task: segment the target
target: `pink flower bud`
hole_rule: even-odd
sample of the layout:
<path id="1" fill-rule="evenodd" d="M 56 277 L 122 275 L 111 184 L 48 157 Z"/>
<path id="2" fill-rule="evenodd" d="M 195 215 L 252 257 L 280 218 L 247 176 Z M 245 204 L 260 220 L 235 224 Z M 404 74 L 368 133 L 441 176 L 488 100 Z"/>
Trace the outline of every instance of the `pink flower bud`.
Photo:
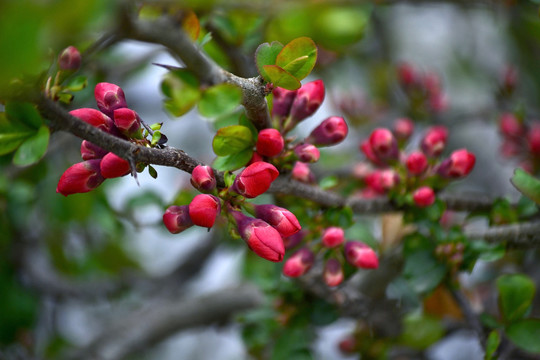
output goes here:
<path id="1" fill-rule="evenodd" d="M 283 238 L 283 242 L 286 250 L 296 247 L 302 241 L 306 234 L 303 230 L 300 230 L 300 231 L 296 233 L 291 236 Z"/>
<path id="2" fill-rule="evenodd" d="M 448 130 L 443 126 L 435 126 L 428 129 L 421 142 L 421 148 L 424 153 L 429 157 L 436 157 L 440 155 L 444 149 L 446 145 L 448 134 Z"/>
<path id="3" fill-rule="evenodd" d="M 81 144 L 81 155 L 83 160 L 101 159 L 102 158 L 107 154 L 107 151 L 101 148 L 86 140 L 83 140 Z"/>
<path id="4" fill-rule="evenodd" d="M 510 65 L 509 65 L 505 67 L 503 74 L 503 78 L 502 83 L 503 83 L 503 87 L 507 92 L 511 93 L 515 89 L 518 79 L 519 75 L 517 70 L 514 66 Z"/>
<path id="5" fill-rule="evenodd" d="M 395 135 L 398 140 L 405 140 L 409 139 L 412 134 L 414 130 L 414 125 L 413 121 L 408 118 L 399 118 L 395 120 L 393 127 L 393 131 Z"/>
<path id="6" fill-rule="evenodd" d="M 104 113 L 111 117 L 113 116 L 114 110 L 127 107 L 125 96 L 123 90 L 118 86 L 114 84 L 103 82 L 97 84 L 95 88 L 94 93 L 98 108 Z"/>
<path id="7" fill-rule="evenodd" d="M 436 94 L 440 94 L 441 90 L 441 81 L 439 75 L 433 72 L 426 72 L 423 77 L 422 80 L 423 85 L 427 92 L 427 93 L 431 95 Z"/>
<path id="8" fill-rule="evenodd" d="M 327 285 L 331 287 L 337 286 L 342 283 L 344 279 L 344 275 L 342 267 L 340 262 L 336 259 L 331 258 L 325 263 L 323 275 L 324 280 Z"/>
<path id="9" fill-rule="evenodd" d="M 517 142 L 517 139 L 508 139 L 508 138 L 503 140 L 500 150 L 502 156 L 508 158 L 514 157 L 515 156 L 519 154 L 522 150 L 521 144 Z"/>
<path id="10" fill-rule="evenodd" d="M 345 244 L 345 255 L 348 262 L 352 265 L 359 268 L 370 269 L 374 269 L 378 268 L 379 263 L 378 258 L 375 252 L 367 245 L 361 242 L 355 241 L 350 241 Z"/>
<path id="11" fill-rule="evenodd" d="M 294 91 L 287 90 L 276 86 L 273 90 L 272 111 L 272 117 L 285 117 L 289 116 L 292 104 L 296 96 L 297 92 L 296 90 Z"/>
<path id="12" fill-rule="evenodd" d="M 313 144 L 317 146 L 329 146 L 337 144 L 344 140 L 348 133 L 348 127 L 345 121 L 342 117 L 333 116 L 326 119 L 319 124 L 311 133 L 305 141 L 305 142 Z"/>
<path id="13" fill-rule="evenodd" d="M 66 196 L 77 193 L 83 193 L 88 192 L 98 187 L 104 180 L 104 179 L 100 171 L 100 159 L 96 159 L 92 160 L 89 160 L 75 164 L 68 168 L 62 175 L 57 186 L 56 192 Z"/>
<path id="14" fill-rule="evenodd" d="M 193 223 L 189 215 L 189 205 L 184 205 L 182 206 L 170 206 L 166 211 L 163 216 L 163 222 L 170 233 L 176 234 L 181 232 L 193 226 Z"/>
<path id="15" fill-rule="evenodd" d="M 385 128 L 376 128 L 371 134 L 369 139 L 369 143 L 373 152 L 377 158 L 382 160 L 397 159 L 399 154 L 397 142 L 391 131 Z"/>
<path id="16" fill-rule="evenodd" d="M 131 172 L 131 168 L 129 162 L 113 153 L 109 151 L 103 158 L 100 165 L 101 173 L 104 178 L 115 178 L 123 176 L 128 174 Z"/>
<path id="17" fill-rule="evenodd" d="M 374 164 L 380 166 L 385 165 L 383 161 L 380 159 L 378 157 L 374 152 L 369 140 L 370 139 L 368 139 L 363 142 L 362 142 L 360 146 L 360 150 L 365 154 L 366 158 L 372 162 Z"/>
<path id="18" fill-rule="evenodd" d="M 270 163 L 259 161 L 261 162 L 256 162 L 246 167 L 236 178 L 231 189 L 239 194 L 244 196 L 247 198 L 254 198 L 262 194 L 268 190 L 271 184 L 279 175 L 279 171 Z"/>
<path id="19" fill-rule="evenodd" d="M 376 170 L 365 178 L 365 182 L 368 187 L 372 189 L 378 194 L 384 194 L 388 191 L 392 189 L 399 184 L 400 180 L 398 174 L 394 170 L 388 169 L 383 170 Z"/>
<path id="20" fill-rule="evenodd" d="M 465 149 L 460 149 L 453 152 L 448 159 L 444 160 L 439 166 L 437 172 L 442 176 L 446 178 L 460 178 L 465 176 L 469 174 L 472 170 L 474 166 L 475 162 L 475 155 L 469 152 Z"/>
<path id="21" fill-rule="evenodd" d="M 322 103 L 325 96 L 325 90 L 323 80 L 317 80 L 304 84 L 301 88 L 297 90 L 296 96 L 291 107 L 290 114 L 294 122 L 298 122 L 301 121 L 315 113 Z"/>
<path id="22" fill-rule="evenodd" d="M 193 169 L 190 180 L 193 187 L 202 192 L 210 192 L 216 188 L 217 182 L 213 170 L 210 166 L 198 165 Z"/>
<path id="23" fill-rule="evenodd" d="M 527 134 L 527 141 L 528 147 L 531 153 L 539 157 L 540 153 L 540 124 L 536 123 L 537 124 L 533 124 Z"/>
<path id="24" fill-rule="evenodd" d="M 426 170 L 428 166 L 428 162 L 426 157 L 423 153 L 419 151 L 415 151 L 408 156 L 406 160 L 406 166 L 408 171 L 411 175 L 418 176 L 423 174 Z"/>
<path id="25" fill-rule="evenodd" d="M 314 145 L 306 143 L 302 144 L 300 144 L 295 147 L 294 150 L 295 155 L 298 157 L 299 161 L 306 163 L 311 163 L 316 162 L 319 160 L 320 156 L 320 151 Z"/>
<path id="26" fill-rule="evenodd" d="M 500 120 L 499 127 L 501 132 L 505 137 L 512 138 L 521 138 L 525 133 L 525 127 L 513 114 L 509 113 L 505 113 L 501 115 Z"/>
<path id="27" fill-rule="evenodd" d="M 120 108 L 113 111 L 114 117 L 114 122 L 117 127 L 122 133 L 128 137 L 137 137 L 137 135 L 140 131 L 141 125 L 141 121 L 139 115 L 134 111 L 128 108 Z"/>
<path id="28" fill-rule="evenodd" d="M 301 162 L 295 162 L 295 164 L 292 170 L 291 177 L 295 180 L 306 183 L 314 183 L 315 181 L 315 177 L 310 168 L 308 164 Z"/>
<path id="29" fill-rule="evenodd" d="M 283 241 L 279 232 L 265 221 L 248 217 L 237 211 L 233 211 L 232 214 L 235 218 L 240 235 L 247 244 L 251 250 L 255 252 L 259 256 L 270 261 L 277 262 L 281 262 L 283 259 L 285 251 Z"/>
<path id="30" fill-rule="evenodd" d="M 398 80 L 403 87 L 410 87 L 418 83 L 418 77 L 416 69 L 412 65 L 408 63 L 402 63 L 398 65 L 397 70 Z"/>
<path id="31" fill-rule="evenodd" d="M 427 207 L 431 205 L 435 202 L 435 194 L 432 188 L 428 186 L 423 186 L 414 191 L 413 196 L 413 200 L 417 207 Z"/>
<path id="32" fill-rule="evenodd" d="M 115 132 L 116 128 L 113 121 L 108 116 L 101 112 L 95 109 L 87 108 L 81 108 L 70 111 L 71 115 L 78 118 L 83 121 L 103 131 L 110 133 Z"/>
<path id="33" fill-rule="evenodd" d="M 275 228 L 279 232 L 282 237 L 288 237 L 300 231 L 301 227 L 295 215 L 288 210 L 271 204 L 267 204 L 265 205 L 255 205 L 255 216 L 263 220 Z"/>
<path id="34" fill-rule="evenodd" d="M 264 160 L 263 156 L 262 156 L 255 151 L 254 153 L 253 151 L 252 159 L 251 157 L 250 161 L 245 165 L 248 166 L 256 162 L 263 161 L 265 161 Z"/>
<path id="35" fill-rule="evenodd" d="M 356 179 L 363 180 L 371 173 L 373 172 L 373 168 L 369 163 L 365 162 L 360 162 L 356 164 L 355 164 L 353 168 L 352 174 Z"/>
<path id="36" fill-rule="evenodd" d="M 431 110 L 437 113 L 441 112 L 447 109 L 449 105 L 448 102 L 448 98 L 445 94 L 441 93 L 435 93 L 430 95 L 428 101 L 429 101 L 429 105 Z"/>
<path id="37" fill-rule="evenodd" d="M 200 194 L 195 196 L 189 205 L 189 215 L 193 223 L 194 224 L 202 227 L 211 228 L 214 224 L 217 216 L 220 212 L 221 208 L 220 200 L 215 196 L 207 194 Z"/>
<path id="38" fill-rule="evenodd" d="M 323 245 L 329 248 L 332 248 L 340 245 L 344 242 L 345 238 L 344 235 L 344 231 L 342 228 L 338 227 L 329 227 L 324 230 L 322 237 L 322 241 Z"/>
<path id="39" fill-rule="evenodd" d="M 313 252 L 306 248 L 302 248 L 294 253 L 290 258 L 286 260 L 283 269 L 283 274 L 289 277 L 298 277 L 303 275 L 310 269 L 314 262 L 314 256 Z"/>
<path id="40" fill-rule="evenodd" d="M 267 128 L 269 129 L 264 129 L 259 132 L 256 144 L 256 149 L 259 154 L 264 156 L 271 157 L 277 156 L 283 150 L 284 144 L 284 140 L 281 134 L 278 130 L 271 128 Z"/>
<path id="41" fill-rule="evenodd" d="M 76 70 L 80 68 L 81 62 L 81 55 L 77 48 L 73 46 L 69 46 L 63 50 L 60 54 L 58 58 L 58 66 L 60 70 Z"/>

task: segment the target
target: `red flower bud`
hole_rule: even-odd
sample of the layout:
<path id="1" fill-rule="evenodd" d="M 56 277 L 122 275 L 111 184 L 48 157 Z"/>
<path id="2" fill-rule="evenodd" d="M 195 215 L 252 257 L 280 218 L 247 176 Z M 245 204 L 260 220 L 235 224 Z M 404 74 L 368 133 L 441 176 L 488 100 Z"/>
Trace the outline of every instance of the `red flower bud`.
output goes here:
<path id="1" fill-rule="evenodd" d="M 448 99 L 446 95 L 442 93 L 434 93 L 429 96 L 429 105 L 431 110 L 437 113 L 441 112 L 447 109 L 449 105 L 448 103 Z"/>
<path id="2" fill-rule="evenodd" d="M 56 192 L 66 196 L 77 193 L 83 193 L 88 192 L 98 187 L 104 180 L 104 179 L 100 171 L 100 159 L 96 159 L 92 160 L 89 160 L 75 164 L 68 168 L 62 175 L 57 186 Z"/>
<path id="3" fill-rule="evenodd" d="M 460 149 L 453 152 L 448 159 L 444 160 L 439 166 L 437 172 L 442 176 L 448 178 L 460 178 L 465 176 L 469 174 L 474 166 L 475 162 L 475 155 L 469 152 L 465 149 Z"/>
<path id="4" fill-rule="evenodd" d="M 260 162 L 256 162 L 246 167 L 236 178 L 233 184 L 232 189 L 239 194 L 244 196 L 247 198 L 254 198 L 262 194 L 268 190 L 271 184 L 279 175 L 279 171 L 271 164 L 262 161 Z"/>
<path id="5" fill-rule="evenodd" d="M 127 107 L 125 96 L 123 90 L 118 86 L 114 84 L 103 82 L 97 84 L 95 88 L 94 93 L 98 108 L 104 113 L 111 117 L 113 116 L 114 110 Z"/>
<path id="6" fill-rule="evenodd" d="M 107 154 L 107 151 L 101 148 L 86 140 L 83 140 L 81 144 L 81 155 L 83 160 L 101 159 L 102 158 Z"/>
<path id="7" fill-rule="evenodd" d="M 71 115 L 78 118 L 83 121 L 103 131 L 110 133 L 115 132 L 116 128 L 113 121 L 108 116 L 101 112 L 97 110 L 89 108 L 81 108 L 70 111 Z"/>
<path id="8" fill-rule="evenodd" d="M 69 46 L 63 50 L 60 54 L 58 58 L 58 65 L 59 69 L 64 70 L 76 70 L 80 68 L 81 62 L 81 55 L 77 48 L 73 47 L 74 46 Z"/>
<path id="9" fill-rule="evenodd" d="M 117 127 L 122 133 L 128 137 L 137 137 L 138 133 L 140 133 L 141 121 L 139 115 L 134 111 L 128 108 L 120 108 L 113 111 L 114 117 L 114 122 Z"/>
<path id="10" fill-rule="evenodd" d="M 109 151 L 103 158 L 100 165 L 101 173 L 104 178 L 114 178 L 123 176 L 128 174 L 131 172 L 131 168 L 129 162 L 113 153 Z"/>
<path id="11" fill-rule="evenodd" d="M 440 94 L 441 90 L 441 81 L 439 75 L 433 72 L 426 72 L 424 75 L 422 80 L 424 88 L 426 89 L 427 93 L 431 95 L 436 94 Z"/>
<path id="12" fill-rule="evenodd" d="M 519 77 L 517 69 L 513 66 L 509 65 L 505 67 L 503 75 L 503 87 L 507 92 L 512 93 L 515 88 Z"/>
<path id="13" fill-rule="evenodd" d="M 435 126 L 428 129 L 421 142 L 421 148 L 424 153 L 429 157 L 435 157 L 440 155 L 445 148 L 448 135 L 448 130 L 443 126 Z"/>
<path id="14" fill-rule="evenodd" d="M 376 128 L 371 134 L 369 139 L 369 143 L 373 152 L 378 159 L 384 160 L 393 159 L 397 159 L 399 154 L 397 142 L 391 131 L 385 128 Z"/>
<path id="15" fill-rule="evenodd" d="M 300 231 L 296 233 L 291 236 L 283 238 L 284 245 L 286 250 L 293 248 L 299 244 L 302 241 L 306 234 L 303 230 L 300 230 Z"/>
<path id="16" fill-rule="evenodd" d="M 408 156 L 406 160 L 406 166 L 408 171 L 411 175 L 418 176 L 423 174 L 426 170 L 428 166 L 428 162 L 426 157 L 423 153 L 419 151 L 415 151 Z"/>
<path id="17" fill-rule="evenodd" d="M 276 86 L 273 90 L 272 111 L 272 117 L 285 117 L 289 116 L 292 104 L 296 96 L 297 91 L 292 91 L 284 89 Z"/>
<path id="18" fill-rule="evenodd" d="M 202 227 L 211 228 L 214 224 L 217 216 L 220 212 L 221 208 L 220 200 L 215 196 L 207 194 L 200 194 L 195 196 L 189 205 L 189 215 L 193 223 L 194 224 Z"/>
<path id="19" fill-rule="evenodd" d="M 365 154 L 366 158 L 372 162 L 373 164 L 378 165 L 380 166 L 385 165 L 383 161 L 382 162 L 374 152 L 370 144 L 370 143 L 369 139 L 368 139 L 363 142 L 362 142 L 360 146 L 360 150 Z"/>
<path id="20" fill-rule="evenodd" d="M 283 259 L 285 251 L 283 241 L 279 232 L 265 221 L 248 217 L 237 211 L 233 211 L 232 213 L 237 223 L 239 233 L 248 246 L 253 251 L 259 256 L 270 261 L 277 262 L 281 262 Z"/>
<path id="21" fill-rule="evenodd" d="M 341 284 L 344 279 L 344 275 L 342 267 L 339 261 L 336 259 L 331 258 L 325 263 L 323 275 L 324 280 L 327 285 L 331 287 Z"/>
<path id="22" fill-rule="evenodd" d="M 255 151 L 256 152 L 253 152 L 252 158 L 250 160 L 247 164 L 246 166 L 248 166 L 256 162 L 263 161 L 265 161 L 264 160 L 263 156 L 262 156 Z"/>
<path id="23" fill-rule="evenodd" d="M 503 140 L 500 150 L 502 156 L 508 158 L 514 157 L 515 156 L 519 154 L 522 150 L 521 144 L 517 142 L 517 139 L 508 139 L 508 138 Z"/>
<path id="24" fill-rule="evenodd" d="M 360 162 L 356 164 L 355 164 L 353 168 L 352 174 L 356 179 L 363 180 L 371 173 L 373 172 L 373 168 L 372 168 L 371 164 L 370 164 L 366 162 Z"/>
<path id="25" fill-rule="evenodd" d="M 414 130 L 414 125 L 413 121 L 408 118 L 397 118 L 394 123 L 393 130 L 395 135 L 398 140 L 405 140 L 409 139 L 412 134 Z"/>
<path id="26" fill-rule="evenodd" d="M 316 162 L 319 160 L 320 156 L 320 151 L 314 145 L 306 143 L 302 144 L 300 144 L 295 147 L 294 150 L 295 155 L 298 157 L 299 161 L 306 163 L 311 163 Z"/>
<path id="27" fill-rule="evenodd" d="M 340 350 L 343 354 L 348 355 L 352 354 L 358 351 L 356 338 L 351 335 L 343 339 L 339 342 L 338 346 Z"/>
<path id="28" fill-rule="evenodd" d="M 279 232 L 282 237 L 288 237 L 298 232 L 301 228 L 301 227 L 295 215 L 288 210 L 271 204 L 264 205 L 255 205 L 255 216 L 263 220 L 275 228 Z"/>
<path id="29" fill-rule="evenodd" d="M 317 146 L 328 146 L 337 144 L 344 140 L 348 133 L 348 127 L 345 121 L 342 117 L 333 116 L 326 119 L 319 124 L 311 133 L 308 137 L 305 142 L 313 144 Z"/>
<path id="30" fill-rule="evenodd" d="M 414 85 L 418 83 L 418 76 L 416 70 L 411 64 L 407 63 L 400 63 L 397 68 L 398 76 L 398 80 L 403 87 L 409 87 Z"/>
<path id="31" fill-rule="evenodd" d="M 525 128 L 521 122 L 511 113 L 505 113 L 501 115 L 500 120 L 499 127 L 501 132 L 505 137 L 514 138 L 518 138 L 522 137 L 525 133 Z"/>
<path id="32" fill-rule="evenodd" d="M 256 149 L 259 154 L 264 156 L 271 157 L 276 156 L 282 152 L 284 145 L 284 140 L 280 132 L 276 129 L 268 128 L 269 129 L 264 129 L 259 132 L 256 144 Z"/>
<path id="33" fill-rule="evenodd" d="M 202 192 L 210 192 L 215 189 L 217 184 L 213 169 L 209 166 L 202 165 L 198 165 L 193 169 L 190 180 L 193 187 Z"/>
<path id="34" fill-rule="evenodd" d="M 536 124 L 532 125 L 530 129 L 527 134 L 527 139 L 528 147 L 531 153 L 539 157 L 540 153 L 540 124 L 536 123 Z"/>
<path id="35" fill-rule="evenodd" d="M 379 263 L 378 258 L 375 252 L 367 245 L 361 242 L 355 241 L 350 241 L 345 244 L 345 255 L 348 262 L 352 265 L 359 268 L 370 269 L 374 269 L 378 268 Z"/>
<path id="36" fill-rule="evenodd" d="M 342 228 L 338 227 L 329 227 L 324 230 L 322 237 L 322 241 L 323 245 L 329 248 L 332 248 L 341 245 L 344 241 L 345 237 L 344 236 L 344 231 Z"/>
<path id="37" fill-rule="evenodd" d="M 170 206 L 166 211 L 163 216 L 163 222 L 170 233 L 176 234 L 181 232 L 193 226 L 193 223 L 189 215 L 189 205 L 184 205 L 182 206 Z"/>
<path id="38" fill-rule="evenodd" d="M 313 173 L 311 171 L 308 164 L 301 162 L 295 162 L 295 164 L 292 170 L 291 177 L 296 180 L 301 182 L 308 183 L 314 183 L 315 181 L 315 177 Z"/>
<path id="39" fill-rule="evenodd" d="M 384 194 L 388 191 L 394 188 L 400 181 L 398 174 L 394 170 L 388 169 L 383 170 L 376 170 L 365 178 L 365 182 L 368 187 L 372 189 L 378 194 Z"/>
<path id="40" fill-rule="evenodd" d="M 322 80 L 317 80 L 304 84 L 301 88 L 297 90 L 296 96 L 291 107 L 290 114 L 294 122 L 299 122 L 310 116 L 316 112 L 324 100 L 325 94 L 324 84 Z"/>
<path id="41" fill-rule="evenodd" d="M 283 274 L 289 277 L 298 277 L 303 275 L 310 269 L 314 262 L 315 258 L 313 252 L 306 248 L 302 248 L 293 254 L 285 263 L 283 269 Z"/>
<path id="42" fill-rule="evenodd" d="M 428 186 L 424 186 L 419 188 L 413 193 L 413 200 L 417 207 L 427 207 L 431 205 L 435 202 L 435 194 L 432 188 Z"/>

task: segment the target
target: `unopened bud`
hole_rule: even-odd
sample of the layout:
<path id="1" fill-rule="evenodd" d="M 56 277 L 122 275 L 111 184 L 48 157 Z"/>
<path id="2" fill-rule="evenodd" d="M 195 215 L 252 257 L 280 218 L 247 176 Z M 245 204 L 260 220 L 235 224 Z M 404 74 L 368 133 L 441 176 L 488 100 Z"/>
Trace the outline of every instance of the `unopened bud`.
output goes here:
<path id="1" fill-rule="evenodd" d="M 398 65 L 397 70 L 398 81 L 403 87 L 407 88 L 417 84 L 419 80 L 418 78 L 417 71 L 411 64 L 407 63 L 402 63 Z"/>
<path id="2" fill-rule="evenodd" d="M 193 187 L 202 192 L 210 192 L 216 188 L 217 182 L 213 170 L 210 166 L 198 165 L 193 169 L 190 180 Z"/>
<path id="3" fill-rule="evenodd" d="M 295 164 L 292 170 L 291 177 L 295 180 L 306 183 L 314 183 L 315 181 L 315 177 L 310 168 L 308 164 L 301 162 L 295 162 Z"/>
<path id="4" fill-rule="evenodd" d="M 423 186 L 414 191 L 413 196 L 413 200 L 417 207 L 427 207 L 431 205 L 435 202 L 435 194 L 432 188 L 428 186 Z"/>
<path id="5" fill-rule="evenodd" d="M 232 187 L 233 191 L 248 198 L 254 198 L 266 192 L 269 188 L 271 184 L 279 175 L 279 171 L 272 164 L 260 161 L 262 162 L 256 162 L 246 167 L 241 173 L 237 175 Z"/>
<path id="6" fill-rule="evenodd" d="M 396 119 L 393 126 L 393 130 L 395 135 L 398 140 L 402 140 L 404 141 L 410 138 L 414 130 L 414 124 L 412 120 L 408 118 L 399 118 L 397 119 Z"/>
<path id="7" fill-rule="evenodd" d="M 312 251 L 306 248 L 302 248 L 293 254 L 285 263 L 283 269 L 283 274 L 289 277 L 298 277 L 303 275 L 310 269 L 314 262 L 315 257 Z"/>
<path id="8" fill-rule="evenodd" d="M 348 133 L 348 127 L 345 121 L 342 117 L 333 116 L 326 119 L 319 124 L 311 133 L 308 137 L 305 142 L 313 144 L 317 146 L 329 146 L 338 144 L 344 140 Z"/>
<path id="9" fill-rule="evenodd" d="M 296 247 L 302 241 L 306 234 L 305 231 L 301 230 L 300 231 L 296 233 L 291 236 L 283 238 L 283 242 L 286 250 Z"/>
<path id="10" fill-rule="evenodd" d="M 264 156 L 271 157 L 276 156 L 280 154 L 284 147 L 284 140 L 281 134 L 278 130 L 271 128 L 267 128 L 269 129 L 264 129 L 259 132 L 256 144 L 256 149 L 259 154 Z"/>
<path id="11" fill-rule="evenodd" d="M 415 151 L 408 156 L 406 160 L 406 166 L 408 171 L 411 175 L 418 176 L 423 174 L 426 170 L 428 166 L 428 162 L 426 157 L 423 153 L 419 151 Z"/>
<path id="12" fill-rule="evenodd" d="M 83 140 L 81 144 L 81 156 L 83 160 L 101 159 L 102 158 L 107 154 L 107 151 L 101 148 L 86 140 Z"/>
<path id="13" fill-rule="evenodd" d="M 397 159 L 399 154 L 397 142 L 391 131 L 385 128 L 376 128 L 371 134 L 369 140 L 370 145 L 373 152 L 377 158 L 383 161 L 393 159 Z"/>
<path id="14" fill-rule="evenodd" d="M 324 268 L 323 277 L 326 284 L 331 287 L 337 286 L 342 283 L 344 279 L 344 275 L 341 263 L 336 259 L 331 258 L 325 264 Z"/>
<path id="15" fill-rule="evenodd" d="M 89 108 L 81 108 L 70 111 L 71 115 L 78 118 L 83 121 L 101 130 L 109 133 L 113 133 L 116 131 L 116 127 L 112 119 L 105 114 L 95 109 Z"/>
<path id="16" fill-rule="evenodd" d="M 324 230 L 322 237 L 322 242 L 325 247 L 332 248 L 340 245 L 344 242 L 345 238 L 343 229 L 339 227 L 329 227 Z"/>
<path id="17" fill-rule="evenodd" d="M 527 134 L 527 141 L 528 147 L 531 153 L 539 157 L 540 153 L 540 123 L 536 123 L 532 125 Z"/>
<path id="18" fill-rule="evenodd" d="M 111 117 L 113 117 L 114 110 L 127 107 L 125 96 L 123 90 L 118 86 L 114 84 L 103 82 L 97 84 L 94 90 L 95 100 L 96 98 L 97 105 L 101 111 Z"/>
<path id="19" fill-rule="evenodd" d="M 287 237 L 291 236 L 299 231 L 301 227 L 295 215 L 288 210 L 271 204 L 264 205 L 255 205 L 255 216 L 263 220 L 275 228 L 279 232 L 282 237 Z"/>
<path id="20" fill-rule="evenodd" d="M 510 113 L 503 113 L 500 118 L 499 128 L 501 132 L 505 137 L 510 138 L 521 138 L 525 133 L 525 128 L 523 124 L 517 118 L 514 114 Z"/>
<path id="21" fill-rule="evenodd" d="M 218 214 L 220 213 L 221 207 L 220 200 L 215 196 L 207 194 L 200 194 L 195 196 L 189 205 L 189 215 L 193 223 L 194 224 L 202 227 L 211 228 L 214 224 Z"/>
<path id="22" fill-rule="evenodd" d="M 275 87 L 272 92 L 273 93 L 272 108 L 272 117 L 279 117 L 284 118 L 289 116 L 292 104 L 296 96 L 297 91 L 292 91 L 284 89 L 285 88 Z"/>
<path id="23" fill-rule="evenodd" d="M 374 269 L 378 268 L 379 263 L 378 258 L 375 252 L 367 245 L 361 242 L 355 241 L 350 241 L 345 244 L 345 255 L 348 262 L 352 265 L 359 268 L 370 269 Z"/>
<path id="24" fill-rule="evenodd" d="M 130 173 L 131 169 L 129 162 L 113 153 L 110 152 L 103 157 L 100 165 L 101 173 L 104 178 L 115 178 L 120 177 L 126 175 Z"/>
<path id="25" fill-rule="evenodd" d="M 460 149 L 453 152 L 448 159 L 444 160 L 439 166 L 437 171 L 439 175 L 448 178 L 460 178 L 465 176 L 469 174 L 472 170 L 475 164 L 475 155 L 469 152 L 465 149 Z"/>
<path id="26" fill-rule="evenodd" d="M 294 122 L 298 122 L 301 121 L 315 113 L 322 103 L 325 96 L 325 90 L 323 80 L 317 80 L 304 84 L 301 88 L 297 90 L 296 96 L 292 104 L 290 114 Z"/>
<path id="27" fill-rule="evenodd" d="M 81 62 L 81 55 L 77 48 L 73 46 L 69 46 L 61 52 L 58 58 L 58 67 L 62 70 L 76 70 L 80 68 Z"/>
<path id="28" fill-rule="evenodd" d="M 100 171 L 100 159 L 96 159 L 92 160 L 89 160 L 75 164 L 68 168 L 62 175 L 57 186 L 56 192 L 66 196 L 77 193 L 83 193 L 88 192 L 98 187 L 104 180 L 104 179 Z"/>
<path id="29" fill-rule="evenodd" d="M 400 180 L 398 174 L 394 170 L 388 169 L 383 170 L 376 170 L 370 174 L 365 178 L 365 182 L 368 187 L 372 189 L 378 194 L 384 194 L 388 191 L 392 189 L 399 184 Z"/>
<path id="30" fill-rule="evenodd" d="M 304 144 L 300 144 L 295 147 L 294 150 L 295 155 L 298 157 L 299 161 L 306 163 L 311 163 L 316 162 L 319 160 L 320 156 L 320 152 L 317 147 L 311 144 L 305 143 Z"/>
<path id="31" fill-rule="evenodd" d="M 436 157 L 440 155 L 443 151 L 446 145 L 448 134 L 448 130 L 443 126 L 436 126 L 429 128 L 421 142 L 421 148 L 424 153 L 429 157 Z"/>
<path id="32" fill-rule="evenodd" d="M 176 234 L 181 232 L 193 226 L 193 223 L 189 215 L 189 205 L 184 205 L 182 206 L 170 206 L 166 211 L 163 216 L 163 222 L 170 233 Z"/>
<path id="33" fill-rule="evenodd" d="M 140 137 L 141 121 L 139 115 L 134 111 L 128 108 L 121 108 L 114 110 L 114 122 L 117 128 L 125 135 L 129 138 L 135 138 Z"/>

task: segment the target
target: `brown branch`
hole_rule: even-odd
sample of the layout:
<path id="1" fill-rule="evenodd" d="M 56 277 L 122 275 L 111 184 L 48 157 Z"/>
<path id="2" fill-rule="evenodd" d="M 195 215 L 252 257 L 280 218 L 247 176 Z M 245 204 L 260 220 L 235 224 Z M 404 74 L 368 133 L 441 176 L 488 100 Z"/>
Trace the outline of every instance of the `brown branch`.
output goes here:
<path id="1" fill-rule="evenodd" d="M 472 239 L 483 239 L 490 243 L 506 243 L 508 246 L 516 248 L 523 248 L 540 247 L 540 221 L 536 221 L 532 222 L 491 227 L 484 230 L 466 230 L 465 235 Z"/>

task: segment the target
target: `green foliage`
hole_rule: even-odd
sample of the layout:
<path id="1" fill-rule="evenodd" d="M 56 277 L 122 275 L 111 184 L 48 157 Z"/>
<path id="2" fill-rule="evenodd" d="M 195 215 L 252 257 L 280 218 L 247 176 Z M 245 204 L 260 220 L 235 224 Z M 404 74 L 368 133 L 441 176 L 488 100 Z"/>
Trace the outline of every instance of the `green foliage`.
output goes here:
<path id="1" fill-rule="evenodd" d="M 223 84 L 215 85 L 203 91 L 198 107 L 200 114 L 206 117 L 212 118 L 215 117 L 230 113 L 240 105 L 242 98 L 242 91 L 235 85 L 225 83 Z"/>
<path id="2" fill-rule="evenodd" d="M 416 349 L 425 349 L 439 340 L 444 334 L 444 329 L 441 323 L 441 321 L 430 316 L 414 313 L 406 316 L 403 322 L 404 330 L 400 338 L 400 343 Z"/>
<path id="3" fill-rule="evenodd" d="M 255 53 L 255 60 L 258 70 L 262 77 L 268 81 L 271 81 L 269 76 L 264 69 L 264 65 L 272 65 L 276 63 L 276 59 L 278 55 L 283 48 L 283 44 L 277 41 L 273 41 L 272 43 L 264 43 L 260 45 L 257 49 Z"/>
<path id="4" fill-rule="evenodd" d="M 36 134 L 24 140 L 15 153 L 13 159 L 13 164 L 21 166 L 26 166 L 31 165 L 39 161 L 44 155 L 48 147 L 49 142 L 50 132 L 48 126 L 42 125 Z"/>
<path id="5" fill-rule="evenodd" d="M 500 343 L 500 337 L 499 333 L 495 330 L 494 330 L 492 331 L 491 331 L 487 339 L 486 344 L 486 349 L 485 353 L 484 360 L 490 360 L 495 359 L 494 356 L 497 349 Z"/>
<path id="6" fill-rule="evenodd" d="M 519 168 L 514 170 L 514 175 L 511 180 L 512 184 L 523 194 L 533 200 L 538 204 L 540 204 L 540 181 L 532 176 L 530 174 Z"/>
<path id="7" fill-rule="evenodd" d="M 540 319 L 528 319 L 516 322 L 510 325 L 506 330 L 506 334 L 511 341 L 519 347 L 531 353 L 540 354 Z"/>
<path id="8" fill-rule="evenodd" d="M 254 145 L 254 143 L 250 129 L 241 125 L 232 125 L 227 127 L 226 127 L 219 130 L 214 137 L 212 145 L 215 153 L 219 156 L 225 156 L 238 153 Z"/>
<path id="9" fill-rule="evenodd" d="M 506 322 L 512 322 L 523 318 L 528 312 L 535 293 L 535 286 L 532 280 L 526 276 L 521 274 L 513 274 L 511 275 L 503 275 L 498 278 L 496 283 L 499 294 L 499 305 Z"/>
<path id="10" fill-rule="evenodd" d="M 164 102 L 165 109 L 173 115 L 177 117 L 182 115 L 189 111 L 199 100 L 201 97 L 201 93 L 199 89 L 199 81 L 189 70 L 180 69 L 169 72 L 165 75 L 161 85 L 161 90 L 166 98 Z"/>

